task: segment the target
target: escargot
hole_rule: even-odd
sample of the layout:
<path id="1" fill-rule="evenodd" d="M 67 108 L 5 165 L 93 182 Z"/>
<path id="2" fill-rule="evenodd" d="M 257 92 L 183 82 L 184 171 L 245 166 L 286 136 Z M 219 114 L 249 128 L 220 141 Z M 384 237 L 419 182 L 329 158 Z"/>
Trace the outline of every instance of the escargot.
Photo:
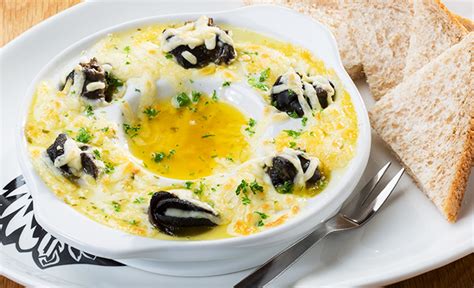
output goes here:
<path id="1" fill-rule="evenodd" d="M 320 164 L 318 159 L 314 157 L 310 157 L 303 152 L 287 148 L 282 152 L 273 157 L 271 157 L 269 163 L 264 166 L 265 171 L 269 177 L 272 184 L 278 193 L 292 193 L 294 186 L 303 186 L 310 187 L 318 182 L 323 177 L 319 168 Z"/>
<path id="2" fill-rule="evenodd" d="M 172 54 L 179 65 L 186 69 L 193 68 L 201 68 L 206 66 L 211 63 L 219 65 L 228 64 L 236 57 L 236 53 L 233 42 L 229 32 L 221 29 L 213 24 L 213 19 L 202 15 L 199 19 L 194 22 L 187 22 L 184 26 L 177 28 L 169 28 L 163 31 L 161 38 L 161 45 L 163 52 Z"/>
<path id="3" fill-rule="evenodd" d="M 91 176 L 96 179 L 99 174 L 99 169 L 104 166 L 103 162 L 97 159 L 89 146 L 85 145 L 80 146 L 77 142 L 62 132 L 57 137 L 52 145 L 49 146 L 46 150 L 47 155 L 52 162 L 54 167 L 60 170 L 63 174 L 65 176 L 69 178 L 80 178 L 83 172 Z"/>
<path id="4" fill-rule="evenodd" d="M 291 69 L 285 73 L 278 77 L 273 86 L 271 92 L 271 104 L 280 111 L 285 112 L 295 118 L 300 118 L 304 116 L 304 114 L 313 110 L 319 110 L 327 108 L 329 104 L 333 102 L 335 97 L 335 87 L 328 79 L 318 75 L 317 76 L 305 77 Z"/>
<path id="5" fill-rule="evenodd" d="M 148 211 L 149 217 L 149 221 L 157 228 L 164 233 L 170 235 L 180 234 L 188 228 L 197 227 L 212 227 L 218 225 L 220 222 L 219 214 L 209 205 L 192 197 L 192 192 L 187 190 L 175 189 L 175 190 L 155 192 L 151 197 Z"/>
<path id="6" fill-rule="evenodd" d="M 119 87 L 123 86 L 123 82 L 112 75 L 110 71 L 112 67 L 108 64 L 100 65 L 95 57 L 88 62 L 80 63 L 66 76 L 61 90 L 63 90 L 67 87 L 69 87 L 73 94 L 78 93 L 82 96 L 90 100 L 98 100 L 102 99 L 110 103 L 113 99 L 113 95 Z"/>

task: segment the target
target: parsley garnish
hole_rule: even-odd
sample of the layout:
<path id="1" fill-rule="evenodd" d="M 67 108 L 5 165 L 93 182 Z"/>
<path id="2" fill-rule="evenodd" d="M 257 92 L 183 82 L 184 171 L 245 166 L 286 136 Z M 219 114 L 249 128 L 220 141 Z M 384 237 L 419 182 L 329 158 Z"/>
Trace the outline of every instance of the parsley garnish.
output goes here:
<path id="1" fill-rule="evenodd" d="M 244 194 L 242 198 L 242 203 L 243 205 L 247 205 L 251 203 L 251 201 L 247 194 Z"/>
<path id="2" fill-rule="evenodd" d="M 306 126 L 308 119 L 306 116 L 301 119 L 302 125 L 302 126 Z"/>
<path id="3" fill-rule="evenodd" d="M 115 212 L 120 212 L 121 210 L 121 204 L 115 201 L 112 201 L 112 205 Z"/>
<path id="4" fill-rule="evenodd" d="M 125 46 L 127 47 L 123 47 L 125 48 L 123 49 L 125 53 L 128 53 L 126 54 L 130 53 L 131 48 L 129 47 L 131 46 Z"/>
<path id="5" fill-rule="evenodd" d="M 190 181 L 186 181 L 185 184 L 185 188 L 187 189 L 191 189 L 193 184 L 194 183 Z"/>
<path id="6" fill-rule="evenodd" d="M 256 180 L 256 178 L 249 186 L 251 190 L 255 195 L 257 191 L 258 192 L 263 192 L 264 189 L 263 186 L 259 185 L 259 184 Z"/>
<path id="7" fill-rule="evenodd" d="M 179 108 L 187 106 L 191 104 L 191 100 L 187 94 L 183 92 L 182 92 L 177 95 L 176 96 L 176 101 L 178 105 Z"/>
<path id="8" fill-rule="evenodd" d="M 194 102 L 198 102 L 201 96 L 201 93 L 196 91 L 192 91 L 192 101 Z"/>
<path id="9" fill-rule="evenodd" d="M 241 192 L 245 193 L 246 192 L 248 187 L 248 183 L 244 180 L 241 180 L 241 182 L 237 187 L 236 191 L 235 192 L 237 196 L 240 195 Z"/>
<path id="10" fill-rule="evenodd" d="M 245 132 L 246 130 L 250 136 L 253 136 L 255 133 L 254 127 L 255 127 L 257 122 L 256 121 L 255 119 L 251 118 L 250 118 L 248 122 L 248 127 L 245 128 Z"/>
<path id="11" fill-rule="evenodd" d="M 231 83 L 230 81 L 225 81 L 224 83 L 223 81 L 222 87 L 228 87 L 232 84 Z"/>
<path id="12" fill-rule="evenodd" d="M 142 112 L 147 115 L 150 120 L 156 117 L 160 111 L 156 110 L 157 109 L 150 107 L 148 107 Z"/>
<path id="13" fill-rule="evenodd" d="M 211 97 L 211 99 L 214 101 L 218 101 L 219 99 L 217 95 L 216 89 L 215 91 L 214 89 Z"/>
<path id="14" fill-rule="evenodd" d="M 290 141 L 289 144 L 290 148 L 295 148 L 297 144 L 296 142 Z"/>
<path id="15" fill-rule="evenodd" d="M 292 137 L 296 139 L 297 138 L 301 135 L 301 132 L 299 132 L 292 130 L 282 130 L 288 134 L 288 136 Z"/>
<path id="16" fill-rule="evenodd" d="M 165 56 L 166 59 L 172 59 L 173 57 L 174 56 L 170 53 L 166 53 Z"/>
<path id="17" fill-rule="evenodd" d="M 282 184 L 277 186 L 276 189 L 277 192 L 283 194 L 289 194 L 293 192 L 293 183 L 290 182 L 290 181 L 286 181 Z"/>
<path id="18" fill-rule="evenodd" d="M 200 137 L 202 138 L 206 138 L 213 137 L 216 135 L 212 134 L 206 134 L 202 136 Z"/>
<path id="19" fill-rule="evenodd" d="M 93 153 L 96 159 L 100 160 L 101 159 L 101 155 L 99 151 L 100 150 L 95 149 L 94 148 Z"/>
<path id="20" fill-rule="evenodd" d="M 166 156 L 164 152 L 159 152 L 157 153 L 152 153 L 152 160 L 156 163 L 158 163 L 162 161 L 165 157 Z"/>
<path id="21" fill-rule="evenodd" d="M 112 174 L 114 172 L 115 168 L 113 164 L 109 162 L 105 162 L 104 165 L 105 163 L 105 173 L 108 174 Z"/>
<path id="22" fill-rule="evenodd" d="M 126 123 L 123 124 L 124 132 L 131 138 L 132 138 L 138 135 L 139 130 L 141 129 L 141 125 L 139 124 L 134 126 Z"/>
<path id="23" fill-rule="evenodd" d="M 93 116 L 94 116 L 94 111 L 92 106 L 91 105 L 87 105 L 85 109 L 85 112 L 86 116 L 90 117 Z"/>
<path id="24" fill-rule="evenodd" d="M 204 191 L 205 186 L 204 185 L 201 181 L 199 184 L 199 188 L 197 188 L 193 190 L 194 194 L 198 195 L 202 195 L 202 194 Z"/>
<path id="25" fill-rule="evenodd" d="M 90 133 L 87 129 L 82 127 L 83 128 L 80 128 L 76 138 L 76 140 L 82 143 L 87 143 L 92 139 L 92 135 Z"/>
<path id="26" fill-rule="evenodd" d="M 253 212 L 257 214 L 260 216 L 260 220 L 257 223 L 258 228 L 259 227 L 264 226 L 264 224 L 263 220 L 268 218 L 268 215 L 264 213 L 257 211 Z"/>
<path id="27" fill-rule="evenodd" d="M 295 111 L 291 111 L 293 112 L 288 113 L 289 117 L 294 118 L 298 118 L 299 116 Z"/>
<path id="28" fill-rule="evenodd" d="M 270 68 L 268 68 L 264 70 L 257 76 L 248 78 L 248 84 L 254 87 L 263 91 L 267 91 L 269 90 L 268 86 L 264 83 L 268 78 L 270 74 Z"/>
<path id="29" fill-rule="evenodd" d="M 141 197 L 134 198 L 136 199 L 132 202 L 135 204 L 139 204 L 144 203 L 145 199 L 144 198 L 140 196 Z"/>

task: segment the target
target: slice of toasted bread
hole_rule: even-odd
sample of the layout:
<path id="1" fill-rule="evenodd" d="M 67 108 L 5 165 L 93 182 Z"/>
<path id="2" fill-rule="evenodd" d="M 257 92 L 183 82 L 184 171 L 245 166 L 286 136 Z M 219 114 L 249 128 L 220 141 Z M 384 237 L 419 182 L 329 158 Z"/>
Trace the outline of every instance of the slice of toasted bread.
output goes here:
<path id="1" fill-rule="evenodd" d="M 364 74 L 362 68 L 361 60 L 358 49 L 355 46 L 354 34 L 351 25 L 347 18 L 347 11 L 341 7 L 340 1 L 336 0 L 305 0 L 301 1 L 291 0 L 244 0 L 244 3 L 248 5 L 253 4 L 272 4 L 284 6 L 310 16 L 321 23 L 327 26 L 331 31 L 335 37 L 338 44 L 339 50 L 344 67 L 353 80 L 363 78 Z"/>
<path id="2" fill-rule="evenodd" d="M 419 0 L 414 2 L 414 16 L 412 24 L 410 43 L 406 60 L 406 64 L 404 72 L 404 78 L 408 77 L 427 63 L 453 45 L 459 42 L 468 32 L 466 28 L 452 15 L 442 3 L 437 0 Z"/>
<path id="3" fill-rule="evenodd" d="M 467 18 L 465 18 L 456 14 L 452 13 L 457 20 L 470 32 L 474 31 L 474 21 L 471 20 Z"/>
<path id="4" fill-rule="evenodd" d="M 461 41 L 453 46 L 416 72 L 377 102 L 369 114 L 372 126 L 401 161 L 422 191 L 432 200 L 449 222 L 456 221 L 471 169 L 471 163 L 474 152 L 474 79 L 472 75 L 473 67 L 474 31 Z"/>
<path id="5" fill-rule="evenodd" d="M 413 6 L 411 0 L 384 1 L 385 0 L 346 0 L 345 6 L 349 14 L 346 20 L 351 22 L 355 36 L 357 47 L 361 56 L 364 71 L 373 97 L 377 100 L 402 81 L 405 62 L 409 44 L 410 28 Z"/>

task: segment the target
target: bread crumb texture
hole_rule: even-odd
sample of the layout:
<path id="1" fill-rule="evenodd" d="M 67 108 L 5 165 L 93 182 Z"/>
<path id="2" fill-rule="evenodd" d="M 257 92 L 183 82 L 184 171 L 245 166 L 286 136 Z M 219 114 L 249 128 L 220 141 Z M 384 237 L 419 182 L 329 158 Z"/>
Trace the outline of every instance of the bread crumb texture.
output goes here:
<path id="1" fill-rule="evenodd" d="M 419 70 L 377 102 L 369 114 L 372 126 L 401 161 L 422 191 L 430 198 L 450 223 L 456 221 L 466 187 L 474 152 L 474 127 L 473 60 L 474 32 L 466 36 L 462 41 L 455 45 Z"/>

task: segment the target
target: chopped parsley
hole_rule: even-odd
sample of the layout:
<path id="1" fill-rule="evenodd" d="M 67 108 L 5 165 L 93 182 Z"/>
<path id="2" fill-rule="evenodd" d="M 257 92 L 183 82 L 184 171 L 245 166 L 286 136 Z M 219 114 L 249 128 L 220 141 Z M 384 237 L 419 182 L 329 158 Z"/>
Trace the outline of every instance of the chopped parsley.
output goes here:
<path id="1" fill-rule="evenodd" d="M 135 90 L 135 92 L 141 93 L 141 90 L 137 88 L 133 89 Z"/>
<path id="2" fill-rule="evenodd" d="M 257 192 L 263 192 L 264 188 L 256 181 L 256 178 L 249 186 L 251 190 L 255 195 L 256 193 Z"/>
<path id="3" fill-rule="evenodd" d="M 213 137 L 216 135 L 214 134 L 206 134 L 202 136 L 200 137 L 202 138 L 206 138 Z"/>
<path id="4" fill-rule="evenodd" d="M 270 74 L 270 68 L 268 68 L 264 70 L 257 76 L 252 77 L 250 76 L 247 81 L 248 81 L 248 84 L 255 88 L 259 89 L 263 91 L 268 91 L 269 89 L 265 82 L 268 78 Z"/>
<path id="5" fill-rule="evenodd" d="M 94 116 L 94 111 L 92 106 L 91 105 L 87 105 L 85 109 L 85 112 L 86 116 L 90 117 L 93 116 Z"/>
<path id="6" fill-rule="evenodd" d="M 93 153 L 96 159 L 100 160 L 101 159 L 101 155 L 99 151 L 100 150 L 95 149 L 94 148 Z"/>
<path id="7" fill-rule="evenodd" d="M 128 53 L 126 54 L 130 53 L 131 48 L 129 47 L 131 46 L 125 46 L 127 47 L 123 47 L 125 48 L 123 49 L 125 53 Z"/>
<path id="8" fill-rule="evenodd" d="M 79 130 L 78 135 L 77 133 L 76 139 L 77 141 L 83 143 L 87 143 L 92 139 L 92 135 L 90 133 L 88 129 L 81 127 Z"/>
<path id="9" fill-rule="evenodd" d="M 243 205 L 247 205 L 251 203 L 251 201 L 247 194 L 244 194 L 242 198 L 242 203 Z"/>
<path id="10" fill-rule="evenodd" d="M 182 92 L 177 95 L 176 96 L 176 102 L 179 108 L 184 107 L 185 107 L 191 104 L 191 100 L 188 95 L 184 92 Z"/>
<path id="11" fill-rule="evenodd" d="M 257 226 L 260 227 L 265 225 L 263 221 L 264 220 L 268 218 L 268 215 L 264 213 L 257 211 L 253 212 L 257 214 L 261 217 L 260 218 L 258 222 L 257 221 Z"/>
<path id="12" fill-rule="evenodd" d="M 138 223 L 138 221 L 134 219 L 132 221 L 131 219 L 128 223 L 132 225 L 137 225 Z"/>
<path id="13" fill-rule="evenodd" d="M 147 115 L 148 119 L 150 120 L 156 117 L 160 111 L 159 111 L 152 107 L 148 107 L 142 112 Z"/>
<path id="14" fill-rule="evenodd" d="M 194 194 L 198 195 L 202 195 L 202 194 L 204 191 L 205 187 L 203 183 L 201 181 L 199 184 L 199 187 L 193 190 Z"/>
<path id="15" fill-rule="evenodd" d="M 186 181 L 185 184 L 185 188 L 187 189 L 191 189 L 193 184 L 194 184 L 194 183 L 190 181 Z"/>
<path id="16" fill-rule="evenodd" d="M 300 116 L 294 111 L 293 111 L 289 113 L 288 112 L 288 116 L 292 118 L 297 118 Z"/>
<path id="17" fill-rule="evenodd" d="M 223 81 L 222 87 L 228 87 L 232 84 L 231 83 L 230 81 L 225 81 L 224 83 Z"/>
<path id="18" fill-rule="evenodd" d="M 248 187 L 248 184 L 245 180 L 241 180 L 241 182 L 237 187 L 235 192 L 237 196 L 240 195 L 241 192 L 245 193 L 246 192 Z"/>
<path id="19" fill-rule="evenodd" d="M 125 123 L 123 125 L 124 132 L 131 138 L 132 138 L 138 135 L 139 130 L 141 129 L 141 125 L 140 124 L 134 125 L 136 126 L 132 125 Z"/>
<path id="20" fill-rule="evenodd" d="M 302 126 L 306 126 L 308 119 L 306 116 L 301 119 Z"/>
<path id="21" fill-rule="evenodd" d="M 198 102 L 201 96 L 201 93 L 196 91 L 192 91 L 191 96 L 192 94 L 192 101 L 196 103 L 197 102 Z"/>
<path id="22" fill-rule="evenodd" d="M 248 56 L 253 55 L 258 55 L 258 52 L 246 51 L 242 51 L 242 54 L 246 55 L 250 55 Z"/>
<path id="23" fill-rule="evenodd" d="M 297 144 L 296 142 L 290 141 L 289 143 L 289 147 L 292 148 L 296 148 Z"/>
<path id="24" fill-rule="evenodd" d="M 165 56 L 166 59 L 172 59 L 173 57 L 174 56 L 170 53 L 166 53 Z"/>
<path id="25" fill-rule="evenodd" d="M 167 158 L 171 158 L 176 152 L 176 150 L 172 149 L 171 149 L 168 154 Z"/>
<path id="26" fill-rule="evenodd" d="M 292 130 L 282 130 L 288 134 L 288 136 L 292 137 L 296 139 L 297 138 L 301 135 L 301 132 L 299 132 Z"/>
<path id="27" fill-rule="evenodd" d="M 214 101 L 218 101 L 219 99 L 217 95 L 216 89 L 215 91 L 214 89 L 211 97 L 211 99 Z"/>
<path id="28" fill-rule="evenodd" d="M 257 123 L 255 119 L 251 118 L 250 118 L 248 122 L 248 127 L 245 128 L 245 131 L 251 136 L 253 136 L 255 133 L 254 127 L 255 127 Z"/>
<path id="29" fill-rule="evenodd" d="M 292 183 L 289 181 L 285 181 L 283 184 L 279 185 L 276 187 L 276 191 L 281 194 L 291 194 L 293 191 L 293 183 Z"/>
<path id="30" fill-rule="evenodd" d="M 135 198 L 133 202 L 135 204 L 140 204 L 145 202 L 145 199 L 144 198 L 140 196 L 140 197 Z"/>
<path id="31" fill-rule="evenodd" d="M 167 155 L 163 152 L 159 152 L 157 153 L 152 153 L 152 160 L 156 163 L 158 163 L 162 161 L 166 156 Z"/>
<path id="32" fill-rule="evenodd" d="M 120 212 L 121 210 L 121 204 L 115 201 L 112 201 L 112 206 L 115 212 Z"/>
<path id="33" fill-rule="evenodd" d="M 112 163 L 108 162 L 103 163 L 105 164 L 105 173 L 107 174 L 111 174 L 115 171 L 115 167 Z"/>

